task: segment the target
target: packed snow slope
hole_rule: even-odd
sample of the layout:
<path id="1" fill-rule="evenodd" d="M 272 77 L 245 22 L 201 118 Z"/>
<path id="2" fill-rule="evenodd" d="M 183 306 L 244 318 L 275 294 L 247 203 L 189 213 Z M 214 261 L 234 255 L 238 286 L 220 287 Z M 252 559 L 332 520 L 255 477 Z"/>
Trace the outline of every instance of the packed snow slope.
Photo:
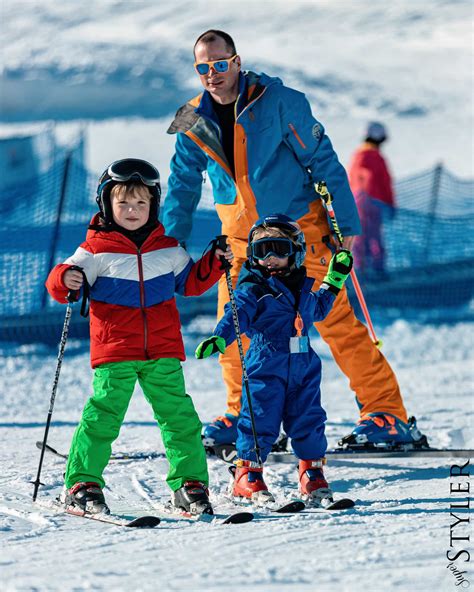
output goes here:
<path id="1" fill-rule="evenodd" d="M 226 30 L 234 37 L 245 68 L 281 77 L 285 83 L 306 92 L 315 114 L 325 125 L 343 162 L 347 163 L 367 120 L 377 118 L 388 124 L 391 140 L 387 150 L 398 177 L 430 167 L 441 159 L 454 173 L 472 177 L 472 3 L 468 0 L 402 0 L 386 3 L 369 0 L 243 1 L 238 3 L 177 0 L 160 2 L 103 0 L 80 10 L 74 0 L 3 0 L 1 7 L 2 68 L 1 73 L 0 122 L 121 119 L 119 125 L 90 125 L 91 144 L 96 147 L 90 165 L 101 171 L 107 161 L 130 154 L 130 150 L 155 162 L 166 172 L 172 148 L 164 133 L 177 108 L 200 91 L 199 81 L 193 70 L 192 46 L 198 35 L 211 27 Z M 141 117 L 154 120 L 141 125 Z"/>
<path id="2" fill-rule="evenodd" d="M 385 149 L 397 179 L 430 167 L 440 160 L 457 175 L 472 176 L 472 4 L 467 0 L 398 0 L 387 4 L 370 0 L 242 1 L 237 3 L 177 0 L 168 2 L 103 0 L 86 5 L 70 0 L 5 0 L 0 4 L 2 64 L 0 74 L 0 134 L 12 135 L 24 124 L 55 120 L 60 138 L 86 123 L 89 167 L 98 172 L 114 159 L 132 155 L 156 162 L 166 181 L 174 140 L 164 132 L 178 107 L 201 90 L 191 64 L 194 39 L 207 28 L 223 28 L 234 37 L 245 68 L 266 72 L 305 92 L 346 165 L 368 119 L 380 119 L 389 127 L 390 141 Z M 239 591 L 442 591 L 459 590 L 452 568 L 462 571 L 470 584 L 474 575 L 463 554 L 450 568 L 446 553 L 465 549 L 463 540 L 450 547 L 450 506 L 463 496 L 450 493 L 450 459 L 334 460 L 326 470 L 336 494 L 357 499 L 356 510 L 335 515 L 306 513 L 276 518 L 258 512 L 255 522 L 235 527 L 167 521 L 151 532 L 127 530 L 45 512 L 30 502 L 40 454 L 34 443 L 42 439 L 56 363 L 56 352 L 40 346 L 3 346 L 0 370 L 3 415 L 0 421 L 0 562 L 2 591 L 40 590 Z M 472 447 L 473 325 L 425 325 L 400 321 L 377 329 L 384 342 L 384 352 L 397 373 L 407 407 L 434 447 Z M 165 460 L 114 462 L 106 469 L 106 497 L 113 511 L 133 514 L 154 513 L 153 501 L 168 499 Z M 86 342 L 70 342 L 67 347 L 50 432 L 50 444 L 66 453 L 83 406 L 92 389 Z M 200 318 L 184 330 L 189 359 L 184 365 L 187 386 L 204 424 L 224 411 L 224 391 L 217 360 L 196 361 L 191 355 L 198 342 L 213 330 L 213 318 Z M 328 414 L 327 432 L 331 446 L 352 428 L 358 415 L 351 391 L 322 341 L 315 336 L 312 343 L 323 359 L 323 402 Z M 138 388 L 114 451 L 163 451 L 159 431 Z M 295 465 L 267 465 L 267 483 L 279 499 L 297 494 Z M 51 499 L 61 491 L 64 462 L 49 456 L 45 459 L 39 500 Z M 210 458 L 211 494 L 218 512 L 232 509 L 226 497 L 227 466 Z M 466 525 L 460 523 L 454 532 L 466 537 Z"/>
<path id="3" fill-rule="evenodd" d="M 466 548 L 461 540 L 450 547 L 450 505 L 464 498 L 463 494 L 450 494 L 450 465 L 468 460 L 422 459 L 334 460 L 325 471 L 338 496 L 350 496 L 357 500 L 356 510 L 331 515 L 306 513 L 276 518 L 258 512 L 255 522 L 239 526 L 219 526 L 165 521 L 154 531 L 132 531 L 42 511 L 31 504 L 31 496 L 40 454 L 34 443 L 42 438 L 56 362 L 56 353 L 38 346 L 4 347 L 1 375 L 4 415 L 0 424 L 0 538 L 3 550 L 0 560 L 3 590 L 86 590 L 235 591 L 245 589 L 263 591 L 444 591 L 457 590 L 446 554 Z M 424 326 L 400 321 L 378 330 L 384 341 L 384 351 L 398 375 L 409 413 L 417 415 L 419 426 L 434 446 L 472 447 L 472 408 L 473 360 L 471 324 Z M 106 497 L 113 511 L 153 515 L 153 501 L 169 499 L 164 459 L 110 463 L 106 471 Z M 83 405 L 90 393 L 91 377 L 86 343 L 68 343 L 48 441 L 66 453 Z M 191 355 L 195 346 L 213 328 L 213 318 L 199 318 L 184 332 L 189 358 L 184 365 L 187 384 L 203 423 L 224 411 L 224 394 L 217 360 L 196 361 Z M 345 377 L 341 375 L 323 342 L 315 336 L 312 343 L 323 359 L 323 403 L 328 413 L 327 432 L 331 446 L 353 427 L 358 413 Z M 114 451 L 163 451 L 158 429 L 141 392 L 137 388 L 120 436 L 114 446 Z M 297 495 L 295 465 L 267 465 L 266 470 L 268 485 L 278 498 Z M 53 498 L 61 489 L 64 461 L 49 456 L 45 458 L 39 501 Z M 228 478 L 226 464 L 210 458 L 211 494 L 218 512 L 232 509 L 225 495 Z M 472 567 L 461 558 L 453 563 L 472 581 Z M 458 536 L 466 536 L 465 523 L 457 527 Z"/>

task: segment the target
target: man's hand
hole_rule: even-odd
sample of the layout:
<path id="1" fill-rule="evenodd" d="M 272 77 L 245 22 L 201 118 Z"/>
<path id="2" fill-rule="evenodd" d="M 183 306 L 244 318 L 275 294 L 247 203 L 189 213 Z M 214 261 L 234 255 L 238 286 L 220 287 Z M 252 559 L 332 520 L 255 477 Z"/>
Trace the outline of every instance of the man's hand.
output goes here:
<path id="1" fill-rule="evenodd" d="M 226 342 L 222 337 L 214 335 L 206 339 L 201 342 L 196 349 L 195 353 L 195 357 L 198 359 L 206 358 L 213 354 L 218 353 L 224 353 L 226 346 Z"/>
<path id="2" fill-rule="evenodd" d="M 70 290 L 76 291 L 81 289 L 83 283 L 83 276 L 82 272 L 72 269 L 68 269 L 63 276 L 63 282 L 66 287 Z"/>
<path id="3" fill-rule="evenodd" d="M 348 250 L 339 250 L 331 259 L 326 276 L 324 277 L 323 282 L 327 284 L 333 288 L 333 292 L 337 293 L 342 289 L 347 278 L 351 271 L 353 264 L 353 258 L 351 252 Z"/>

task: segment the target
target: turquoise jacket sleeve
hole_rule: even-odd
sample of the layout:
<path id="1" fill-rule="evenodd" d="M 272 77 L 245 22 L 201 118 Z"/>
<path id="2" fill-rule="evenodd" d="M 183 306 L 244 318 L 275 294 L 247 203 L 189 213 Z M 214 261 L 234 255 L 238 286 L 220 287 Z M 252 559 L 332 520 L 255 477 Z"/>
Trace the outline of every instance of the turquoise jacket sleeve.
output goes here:
<path id="1" fill-rule="evenodd" d="M 168 190 L 161 214 L 162 222 L 166 230 L 166 234 L 175 238 L 180 242 L 186 241 L 191 233 L 194 213 L 201 198 L 203 174 L 207 167 L 207 155 L 190 139 L 185 134 L 180 132 L 177 136 L 175 150 L 170 166 L 171 172 L 168 182 Z"/>
<path id="2" fill-rule="evenodd" d="M 292 95 L 289 101 L 287 97 L 286 104 L 290 106 L 283 116 L 283 124 L 288 130 L 288 141 L 297 159 L 308 171 L 314 183 L 325 181 L 333 199 L 333 206 L 339 226 L 343 235 L 357 235 L 361 233 L 361 228 L 357 208 L 348 180 L 346 172 L 339 160 L 329 138 L 326 134 L 323 125 L 312 116 L 311 108 L 304 94 L 290 89 L 285 90 Z"/>

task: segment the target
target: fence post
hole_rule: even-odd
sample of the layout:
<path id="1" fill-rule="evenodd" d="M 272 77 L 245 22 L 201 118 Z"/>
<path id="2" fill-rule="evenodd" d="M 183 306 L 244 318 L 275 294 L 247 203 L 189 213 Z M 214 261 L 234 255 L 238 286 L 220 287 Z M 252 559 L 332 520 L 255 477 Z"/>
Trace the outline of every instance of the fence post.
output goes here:
<path id="1" fill-rule="evenodd" d="M 66 155 L 62 180 L 57 214 L 56 221 L 51 244 L 51 247 L 47 273 L 51 270 L 54 264 L 61 223 L 61 218 L 67 190 L 67 186 L 70 166 L 72 159 L 72 151 L 69 151 Z M 42 311 L 46 308 L 48 301 L 47 297 L 48 295 L 46 288 L 44 288 L 41 306 Z"/>
<path id="2" fill-rule="evenodd" d="M 439 198 L 441 178 L 443 170 L 443 165 L 440 161 L 435 167 L 433 176 L 433 180 L 431 192 L 431 201 L 428 213 L 428 222 L 425 235 L 425 245 L 424 260 L 428 261 L 429 257 L 431 237 L 433 229 L 434 221 L 437 209 Z"/>

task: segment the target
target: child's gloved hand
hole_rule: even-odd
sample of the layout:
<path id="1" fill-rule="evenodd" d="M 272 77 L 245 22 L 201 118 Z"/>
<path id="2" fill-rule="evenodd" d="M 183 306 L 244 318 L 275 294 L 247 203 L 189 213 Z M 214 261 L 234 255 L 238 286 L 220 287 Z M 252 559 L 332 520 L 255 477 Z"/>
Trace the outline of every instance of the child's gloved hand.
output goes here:
<path id="1" fill-rule="evenodd" d="M 225 339 L 219 336 L 214 335 L 206 339 L 201 342 L 196 349 L 195 354 L 195 358 L 200 359 L 206 358 L 214 354 L 219 352 L 223 354 L 226 348 L 226 344 Z"/>
<path id="2" fill-rule="evenodd" d="M 327 284 L 333 288 L 333 292 L 337 293 L 342 289 L 347 278 L 351 271 L 353 264 L 353 256 L 349 250 L 343 249 L 334 254 L 330 262 L 327 273 L 322 282 Z"/>

